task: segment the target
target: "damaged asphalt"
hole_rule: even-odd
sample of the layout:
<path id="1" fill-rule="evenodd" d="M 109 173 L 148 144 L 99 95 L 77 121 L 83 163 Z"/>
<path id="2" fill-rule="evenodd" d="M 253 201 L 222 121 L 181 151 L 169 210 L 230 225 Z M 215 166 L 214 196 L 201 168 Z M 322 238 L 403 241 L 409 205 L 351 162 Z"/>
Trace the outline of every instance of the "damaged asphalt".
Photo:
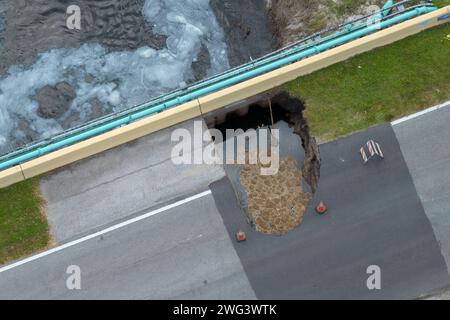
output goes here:
<path id="1" fill-rule="evenodd" d="M 227 177 L 212 184 L 211 189 L 229 234 L 233 238 L 236 231 L 242 228 L 247 234 L 247 243 L 233 243 L 246 273 L 258 299 L 411 299 L 449 284 L 450 279 L 441 250 L 418 195 L 391 125 L 382 125 L 320 146 L 322 161 L 322 176 L 317 193 L 306 214 L 303 222 L 299 228 L 282 237 L 262 235 L 256 232 L 244 221 L 242 212 L 234 200 L 235 192 Z M 382 161 L 376 159 L 364 167 L 358 151 L 369 139 L 373 139 L 380 143 L 386 158 Z M 367 268 L 372 265 L 380 266 L 382 274 L 382 289 L 372 291 L 367 288 Z M 320 200 L 324 200 L 330 210 L 325 216 L 315 214 L 313 205 Z"/>
<path id="2" fill-rule="evenodd" d="M 405 127 L 393 128 L 386 124 L 320 146 L 322 162 L 321 179 L 315 196 L 300 227 L 282 237 L 259 234 L 250 228 L 236 198 L 235 191 L 222 170 L 209 171 L 201 167 L 195 182 L 187 171 L 184 182 L 196 184 L 186 189 L 184 184 L 173 184 L 184 195 L 187 190 L 209 188 L 213 194 L 124 228 L 1 273 L 0 286 L 7 289 L 0 294 L 3 298 L 119 298 L 147 299 L 151 298 L 290 299 L 409 299 L 421 296 L 450 284 L 450 279 L 445 260 L 448 243 L 439 224 L 438 214 L 445 216 L 445 202 L 438 201 L 444 197 L 446 183 L 439 184 L 434 198 L 423 192 L 431 181 L 420 175 L 426 168 L 438 182 L 448 165 L 446 151 L 424 149 L 420 156 L 408 155 L 407 149 L 415 146 L 407 137 L 413 139 L 429 125 L 439 130 L 427 132 L 421 142 L 432 145 L 445 140 L 447 118 L 450 108 L 445 113 L 430 117 L 429 122 L 405 123 Z M 117 190 L 109 211 L 81 212 L 84 218 L 69 215 L 81 210 L 57 211 L 61 198 L 53 202 L 54 219 L 76 221 L 67 229 L 61 229 L 61 238 L 81 231 L 79 221 L 92 228 L 99 225 L 98 215 L 105 214 L 110 221 L 122 219 L 134 209 L 129 207 L 116 208 L 120 201 L 131 204 L 151 208 L 170 200 L 167 190 L 145 189 L 154 185 L 150 179 L 153 168 L 146 172 L 148 165 L 143 167 L 146 177 L 130 187 L 149 193 L 134 204 L 124 188 Z M 70 186 L 68 196 L 74 204 L 83 205 L 85 193 L 76 192 L 82 185 L 70 185 L 70 180 L 82 172 L 76 166 L 55 173 L 53 186 L 49 184 L 47 191 L 56 190 L 64 181 Z M 364 166 L 357 150 L 369 139 L 373 139 L 380 144 L 385 156 L 384 160 L 377 159 Z M 65 289 L 66 267 L 73 264 L 80 266 L 84 275 L 83 290 L 76 292 Z M 367 267 L 377 264 L 381 269 L 381 290 L 368 290 L 367 285 Z M 120 169 L 117 173 L 128 179 L 132 176 L 123 170 L 120 161 L 110 163 L 106 178 L 112 175 L 114 166 Z M 128 152 L 136 152 L 143 147 L 153 151 L 154 142 L 142 142 L 128 146 Z M 322 199 L 330 210 L 321 217 L 314 212 L 313 205 Z M 106 198 L 114 184 L 109 181 L 98 186 L 99 196 Z M 247 233 L 247 242 L 235 242 L 235 234 L 240 228 Z M 434 155 L 434 166 L 424 166 L 429 159 L 425 152 Z M 89 159 L 99 164 L 106 164 L 101 157 Z M 92 179 L 101 171 L 93 170 Z M 103 206 L 94 202 L 97 211 Z M 166 170 L 173 173 L 163 160 Z"/>

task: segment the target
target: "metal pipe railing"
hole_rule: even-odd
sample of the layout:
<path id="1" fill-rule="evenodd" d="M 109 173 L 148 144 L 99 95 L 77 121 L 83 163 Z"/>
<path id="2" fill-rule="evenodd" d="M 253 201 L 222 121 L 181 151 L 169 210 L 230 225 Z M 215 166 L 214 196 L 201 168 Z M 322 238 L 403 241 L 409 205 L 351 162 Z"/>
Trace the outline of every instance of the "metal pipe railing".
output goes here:
<path id="1" fill-rule="evenodd" d="M 98 135 L 154 114 L 201 97 L 290 64 L 377 31 L 376 29 L 366 23 L 353 24 L 369 18 L 378 14 L 380 30 L 396 24 L 433 11 L 437 9 L 428 2 L 414 5 L 396 13 L 391 13 L 393 8 L 418 1 L 402 1 L 391 6 L 385 5 L 379 12 L 339 26 L 333 30 L 338 31 L 333 34 L 321 37 L 325 34 L 330 32 L 330 30 L 323 31 L 244 65 L 229 70 L 225 72 L 164 95 L 142 105 L 98 119 L 60 134 L 48 139 L 33 143 L 0 158 L 0 170 L 5 169 L 62 148 Z"/>

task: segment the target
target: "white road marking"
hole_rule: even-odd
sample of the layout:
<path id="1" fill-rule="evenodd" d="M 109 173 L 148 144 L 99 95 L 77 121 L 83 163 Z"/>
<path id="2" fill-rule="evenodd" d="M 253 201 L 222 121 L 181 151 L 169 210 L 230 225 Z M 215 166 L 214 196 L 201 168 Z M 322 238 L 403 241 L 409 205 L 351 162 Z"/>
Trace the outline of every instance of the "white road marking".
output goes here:
<path id="1" fill-rule="evenodd" d="M 211 189 L 168 205 L 131 219 L 112 226 L 110 227 L 92 234 L 70 242 L 41 253 L 32 256 L 11 264 L 0 268 L 0 273 L 4 272 L 17 267 L 36 260 L 79 244 L 119 229 L 148 218 L 155 215 L 169 210 L 201 198 L 211 194 Z"/>
<path id="2" fill-rule="evenodd" d="M 424 110 L 416 113 L 399 119 L 392 122 L 391 123 L 392 126 L 394 126 L 406 121 L 413 119 L 433 111 L 446 107 L 450 107 L 450 101 L 447 101 L 447 102 Z"/>

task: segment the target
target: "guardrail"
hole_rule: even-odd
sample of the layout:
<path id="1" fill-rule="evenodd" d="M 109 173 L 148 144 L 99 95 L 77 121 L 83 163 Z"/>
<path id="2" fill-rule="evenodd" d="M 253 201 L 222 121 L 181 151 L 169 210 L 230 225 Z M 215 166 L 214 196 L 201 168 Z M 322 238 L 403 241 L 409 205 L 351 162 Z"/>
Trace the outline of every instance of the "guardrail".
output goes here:
<path id="1" fill-rule="evenodd" d="M 4 156 L 0 157 L 0 170 L 4 169 L 40 156 L 121 126 L 128 124 L 153 114 L 217 91 L 232 85 L 288 64 L 322 52 L 339 45 L 379 30 L 368 23 L 378 22 L 380 29 L 436 9 L 431 3 L 417 3 L 417 1 L 407 0 L 398 2 L 394 6 L 393 1 L 388 1 L 382 9 L 378 12 L 345 24 L 341 25 L 336 28 L 320 32 L 254 61 L 183 88 L 157 98 L 142 105 L 92 121 L 88 123 L 41 141 L 30 144 Z M 392 12 L 395 8 L 398 12 Z"/>
<path id="2" fill-rule="evenodd" d="M 158 98 L 144 105 L 89 123 L 85 126 L 79 127 L 50 139 L 33 144 L 0 158 L 0 169 L 8 169 L 0 172 L 0 188 L 49 171 L 138 138 L 153 132 L 217 109 L 280 85 L 297 77 L 346 59 L 351 56 L 398 40 L 425 29 L 449 21 L 442 18 L 450 13 L 450 6 L 439 10 L 428 3 L 412 6 L 406 9 L 392 13 L 393 9 L 411 2 L 403 1 L 391 6 L 386 6 L 378 13 L 381 32 L 366 24 L 350 23 L 340 26 L 335 34 L 327 35 L 329 30 L 315 35 L 283 49 L 245 65 Z"/>

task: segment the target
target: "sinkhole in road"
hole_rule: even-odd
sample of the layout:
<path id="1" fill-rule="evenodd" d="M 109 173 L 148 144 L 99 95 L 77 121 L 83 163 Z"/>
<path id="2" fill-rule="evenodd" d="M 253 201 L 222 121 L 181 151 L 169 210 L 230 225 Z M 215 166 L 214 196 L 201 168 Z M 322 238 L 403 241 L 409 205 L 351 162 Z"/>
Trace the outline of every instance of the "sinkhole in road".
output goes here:
<path id="1" fill-rule="evenodd" d="M 311 134 L 307 121 L 304 117 L 305 103 L 300 99 L 290 96 L 287 92 L 278 90 L 259 95 L 227 107 L 217 112 L 205 116 L 205 120 L 209 128 L 219 129 L 223 136 L 227 136 L 227 129 L 240 129 L 246 132 L 253 129 L 271 128 L 272 132 L 284 121 L 291 129 L 289 133 L 280 133 L 279 142 L 283 143 L 282 139 L 300 139 L 298 145 L 304 150 L 294 150 L 295 154 L 300 153 L 304 154 L 300 167 L 295 156 L 288 154 L 280 154 L 277 173 L 272 175 L 261 175 L 262 163 L 248 163 L 249 155 L 252 151 L 248 145 L 246 149 L 245 164 L 225 164 L 225 170 L 233 185 L 242 208 L 246 215 L 247 220 L 257 231 L 267 234 L 283 235 L 299 226 L 311 198 L 317 189 L 320 173 L 320 155 L 316 140 Z"/>

